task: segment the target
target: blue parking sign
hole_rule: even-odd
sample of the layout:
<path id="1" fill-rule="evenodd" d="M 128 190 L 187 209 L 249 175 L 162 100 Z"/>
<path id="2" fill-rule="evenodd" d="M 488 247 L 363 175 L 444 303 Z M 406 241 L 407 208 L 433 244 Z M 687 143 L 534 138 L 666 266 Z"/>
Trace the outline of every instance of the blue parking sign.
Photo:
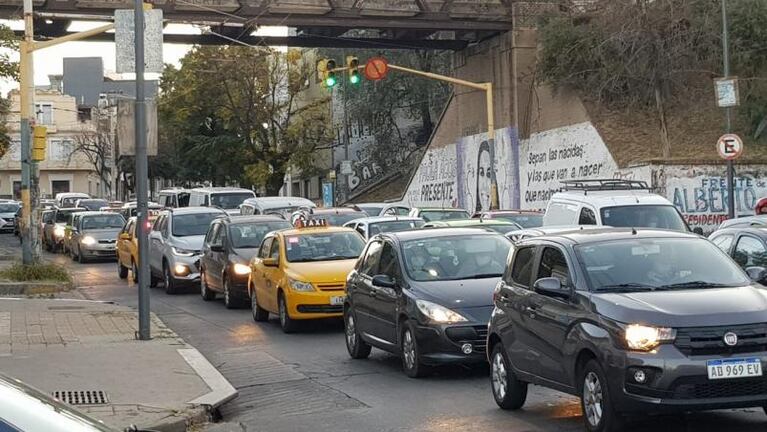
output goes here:
<path id="1" fill-rule="evenodd" d="M 323 207 L 334 207 L 333 190 L 333 183 L 329 182 L 325 182 L 322 186 L 323 186 Z"/>

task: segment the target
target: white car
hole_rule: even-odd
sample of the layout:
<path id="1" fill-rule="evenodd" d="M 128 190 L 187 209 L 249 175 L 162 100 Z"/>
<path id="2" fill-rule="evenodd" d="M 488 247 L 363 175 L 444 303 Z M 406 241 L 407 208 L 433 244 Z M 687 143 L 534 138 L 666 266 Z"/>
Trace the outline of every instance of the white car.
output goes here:
<path id="1" fill-rule="evenodd" d="M 608 180 L 583 180 L 563 181 L 564 190 L 553 194 L 548 204 L 543 220 L 543 227 L 553 226 L 592 225 L 617 227 L 656 228 L 680 231 L 691 231 L 676 207 L 664 197 L 652 192 L 645 181 Z"/>
<path id="2" fill-rule="evenodd" d="M 375 217 L 371 217 L 356 219 L 346 223 L 342 226 L 354 229 L 359 233 L 367 240 L 374 235 L 387 232 L 397 232 L 420 228 L 425 224 L 424 220 L 420 218 L 404 216 L 405 217 L 393 216 L 379 216 Z"/>

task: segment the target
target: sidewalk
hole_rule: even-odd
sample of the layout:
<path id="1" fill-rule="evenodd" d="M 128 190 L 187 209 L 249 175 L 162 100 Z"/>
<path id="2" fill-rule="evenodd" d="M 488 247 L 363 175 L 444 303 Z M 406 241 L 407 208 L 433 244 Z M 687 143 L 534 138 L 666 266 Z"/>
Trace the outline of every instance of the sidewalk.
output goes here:
<path id="1" fill-rule="evenodd" d="M 143 428 L 171 431 L 185 430 L 187 423 L 205 421 L 209 410 L 235 397 L 236 391 L 197 350 L 187 344 L 153 315 L 151 341 L 136 341 L 134 337 L 137 327 L 137 314 L 133 309 L 112 304 L 77 300 L 0 298 L 0 372 L 22 380 L 44 392 L 69 391 L 103 391 L 108 399 L 106 403 L 76 406 L 120 431 L 131 423 Z"/>

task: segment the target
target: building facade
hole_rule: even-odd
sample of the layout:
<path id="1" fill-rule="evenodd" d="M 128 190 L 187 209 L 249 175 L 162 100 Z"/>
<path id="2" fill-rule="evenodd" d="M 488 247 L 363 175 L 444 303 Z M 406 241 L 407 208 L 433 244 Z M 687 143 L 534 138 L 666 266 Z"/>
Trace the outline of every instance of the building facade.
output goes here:
<path id="1" fill-rule="evenodd" d="M 65 95 L 55 88 L 36 90 L 35 102 L 36 106 L 37 124 L 47 126 L 47 141 L 46 160 L 39 163 L 40 174 L 39 179 L 40 198 L 52 197 L 61 192 L 82 192 L 97 196 L 101 195 L 102 186 L 94 167 L 85 156 L 75 151 L 78 137 L 92 132 L 96 129 L 93 123 L 78 116 L 77 104 L 74 97 Z M 21 183 L 21 153 L 19 109 L 20 105 L 20 95 L 17 89 L 9 93 L 11 104 L 11 113 L 8 118 L 11 140 L 11 146 L 0 161 L 0 197 L 20 199 Z"/>

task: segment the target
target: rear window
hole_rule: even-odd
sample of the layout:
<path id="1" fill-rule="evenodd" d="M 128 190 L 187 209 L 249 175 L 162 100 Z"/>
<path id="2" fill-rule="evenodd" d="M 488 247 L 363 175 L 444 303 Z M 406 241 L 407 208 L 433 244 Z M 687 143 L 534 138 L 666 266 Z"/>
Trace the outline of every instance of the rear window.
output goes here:
<path id="1" fill-rule="evenodd" d="M 606 207 L 601 209 L 602 224 L 613 227 L 656 228 L 680 231 L 688 231 L 686 224 L 674 206 L 670 205 L 635 205 L 629 206 Z"/>
<path id="2" fill-rule="evenodd" d="M 433 221 L 450 220 L 469 219 L 470 215 L 467 213 L 469 212 L 461 211 L 426 210 L 428 211 L 422 211 L 419 216 L 425 221 L 428 222 Z"/>

